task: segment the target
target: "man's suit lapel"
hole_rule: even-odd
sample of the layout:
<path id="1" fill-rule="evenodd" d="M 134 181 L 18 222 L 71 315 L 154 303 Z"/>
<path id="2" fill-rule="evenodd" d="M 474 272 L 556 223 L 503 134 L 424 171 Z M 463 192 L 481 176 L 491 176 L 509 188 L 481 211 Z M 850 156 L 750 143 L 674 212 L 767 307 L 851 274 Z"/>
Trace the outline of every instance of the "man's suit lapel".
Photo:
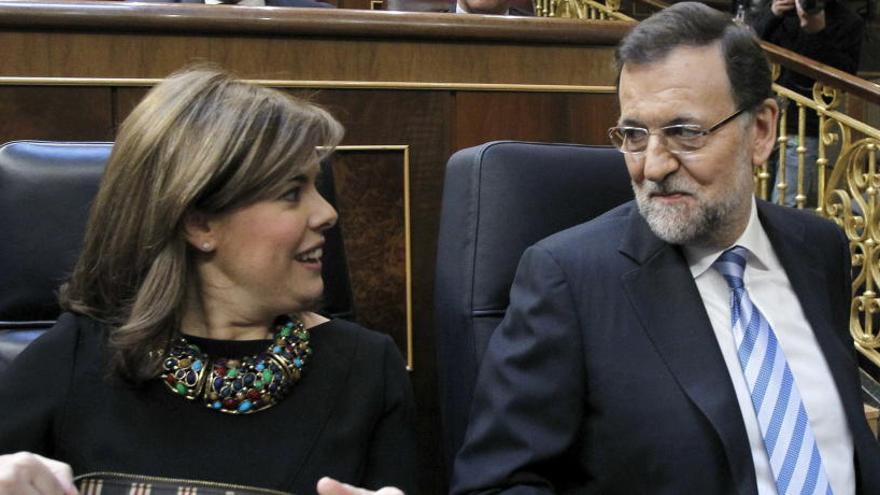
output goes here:
<path id="1" fill-rule="evenodd" d="M 852 349 L 845 346 L 839 336 L 834 332 L 845 332 L 846 329 L 836 328 L 830 300 L 827 296 L 828 285 L 827 276 L 820 267 L 824 266 L 821 251 L 805 238 L 804 227 L 801 223 L 793 222 L 790 216 L 785 215 L 786 211 L 763 202 L 758 202 L 759 218 L 795 292 L 806 318 L 813 330 L 837 383 L 844 383 L 852 377 L 842 381 L 844 373 L 851 375 L 856 363 L 852 357 Z"/>
<path id="2" fill-rule="evenodd" d="M 733 479 L 737 481 L 737 491 L 743 495 L 757 493 L 755 473 L 745 429 L 732 383 L 702 301 L 684 257 L 679 249 L 667 244 L 655 236 L 634 206 L 627 230 L 619 250 L 641 266 L 624 275 L 622 282 L 632 305 L 648 337 L 685 393 L 715 428 L 724 446 Z"/>

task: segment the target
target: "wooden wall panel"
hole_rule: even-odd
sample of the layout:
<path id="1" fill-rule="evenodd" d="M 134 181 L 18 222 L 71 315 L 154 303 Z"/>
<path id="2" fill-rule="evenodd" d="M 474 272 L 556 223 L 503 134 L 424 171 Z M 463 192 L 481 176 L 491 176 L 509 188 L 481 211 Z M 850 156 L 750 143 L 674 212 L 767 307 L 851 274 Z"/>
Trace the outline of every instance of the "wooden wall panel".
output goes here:
<path id="1" fill-rule="evenodd" d="M 606 131 L 617 120 L 616 96 L 612 94 L 534 93 L 501 92 L 497 93 L 473 92 L 458 92 L 456 96 L 453 148 L 460 149 L 493 140 L 529 140 L 551 142 L 570 142 L 586 144 L 609 144 Z"/>
<path id="2" fill-rule="evenodd" d="M 406 263 L 405 240 L 404 184 L 405 154 L 403 150 L 354 150 L 338 150 L 333 157 L 332 164 L 337 196 L 337 207 L 350 269 L 352 289 L 358 322 L 367 327 L 391 335 L 405 357 L 407 353 Z"/>
<path id="3" fill-rule="evenodd" d="M 110 88 L 25 87 L 16 86 L 0 87 L 0 143 L 12 140 L 25 139 L 64 140 L 84 140 L 101 141 L 112 140 L 113 131 L 112 120 L 112 101 Z"/>
<path id="4" fill-rule="evenodd" d="M 571 96 L 569 116 L 570 128 L 572 130 L 571 141 L 586 144 L 593 144 L 610 145 L 607 130 L 616 124 L 619 114 L 619 106 L 616 94 L 578 94 Z"/>
<path id="5" fill-rule="evenodd" d="M 150 34 L 34 32 L 0 33 L 0 45 L 11 45 L 25 53 L 35 53 L 34 58 L 14 56 L 0 59 L 0 75 L 47 77 L 100 77 L 161 78 L 189 63 L 206 61 L 216 63 L 246 78 L 283 79 L 307 81 L 452 82 L 503 84 L 517 78 L 519 84 L 562 84 L 603 85 L 614 79 L 609 48 L 525 46 L 516 47 L 517 57 L 510 56 L 511 46 L 494 43 L 475 43 L 435 41 L 412 42 L 376 40 L 366 44 L 356 40 L 287 37 L 279 38 L 230 37 L 225 39 L 204 35 L 178 37 Z"/>
<path id="6" fill-rule="evenodd" d="M 150 88 L 147 87 L 124 87 L 115 89 L 114 98 L 114 125 L 116 129 L 119 126 L 146 94 Z"/>

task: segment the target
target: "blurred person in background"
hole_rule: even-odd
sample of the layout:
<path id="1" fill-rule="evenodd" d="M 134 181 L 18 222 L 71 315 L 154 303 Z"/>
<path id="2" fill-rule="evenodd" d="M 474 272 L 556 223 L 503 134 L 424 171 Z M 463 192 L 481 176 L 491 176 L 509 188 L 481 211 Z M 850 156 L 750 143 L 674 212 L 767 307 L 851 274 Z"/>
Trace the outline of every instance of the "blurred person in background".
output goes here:
<path id="1" fill-rule="evenodd" d="M 822 63 L 855 75 L 858 69 L 864 34 L 864 22 L 859 16 L 848 8 L 845 2 L 834 0 L 765 0 L 751 17 L 750 23 L 760 38 Z M 785 179 L 786 187 L 783 204 L 790 206 L 796 206 L 798 155 L 798 107 L 792 102 L 788 105 L 786 119 Z M 806 206 L 815 206 L 818 190 L 816 163 L 818 156 L 819 123 L 816 111 L 806 108 L 805 135 L 803 145 L 806 149 L 804 179 L 804 193 L 807 198 Z M 803 95 L 812 101 L 815 79 L 783 67 L 778 81 L 780 85 Z M 774 203 L 779 201 L 780 191 L 775 186 L 778 182 L 778 170 L 772 194 Z M 836 158 L 836 149 L 826 149 L 830 167 Z M 775 169 L 778 159 L 770 166 Z"/>

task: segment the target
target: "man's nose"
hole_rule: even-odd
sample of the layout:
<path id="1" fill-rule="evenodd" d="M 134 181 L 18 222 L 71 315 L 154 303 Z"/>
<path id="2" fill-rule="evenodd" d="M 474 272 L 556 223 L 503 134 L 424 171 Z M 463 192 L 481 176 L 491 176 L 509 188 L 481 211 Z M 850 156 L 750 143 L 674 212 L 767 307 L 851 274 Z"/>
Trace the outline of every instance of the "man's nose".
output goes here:
<path id="1" fill-rule="evenodd" d="M 663 137 L 659 135 L 654 134 L 649 137 L 648 145 L 644 153 L 643 160 L 644 175 L 645 179 L 655 182 L 659 182 L 663 180 L 670 174 L 675 172 L 681 165 L 677 156 L 669 150 Z"/>

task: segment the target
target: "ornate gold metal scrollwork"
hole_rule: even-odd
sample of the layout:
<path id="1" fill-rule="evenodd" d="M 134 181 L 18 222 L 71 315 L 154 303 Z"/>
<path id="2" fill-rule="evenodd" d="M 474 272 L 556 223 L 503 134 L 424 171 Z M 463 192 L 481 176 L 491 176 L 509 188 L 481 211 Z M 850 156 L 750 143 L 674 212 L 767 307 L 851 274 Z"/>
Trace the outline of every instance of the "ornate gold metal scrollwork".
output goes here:
<path id="1" fill-rule="evenodd" d="M 875 317 L 880 309 L 880 300 L 876 290 L 880 282 L 880 205 L 877 200 L 880 189 L 880 174 L 877 169 L 877 153 L 880 146 L 880 139 L 873 137 L 864 138 L 854 143 L 849 143 L 849 129 L 838 122 L 833 123 L 839 127 L 842 137 L 842 151 L 832 170 L 828 183 L 828 190 L 825 195 L 823 213 L 843 228 L 849 240 L 854 274 L 850 320 L 850 331 L 860 351 L 880 366 L 880 319 Z"/>
<path id="2" fill-rule="evenodd" d="M 554 4 L 551 9 L 554 17 L 567 18 L 588 19 L 588 7 L 585 1 L 581 0 L 559 0 L 550 4 Z"/>
<path id="3" fill-rule="evenodd" d="M 825 146 L 831 146 L 839 144 L 843 147 L 849 147 L 850 134 L 849 129 L 836 119 L 820 115 L 822 122 L 819 128 L 819 135 L 820 139 Z"/>
<path id="4" fill-rule="evenodd" d="M 819 214 L 823 214 L 826 195 L 827 183 L 826 179 L 830 170 L 838 169 L 838 163 L 842 163 L 844 155 L 838 151 L 851 149 L 849 129 L 836 119 L 819 114 L 819 132 L 817 165 L 818 193 L 818 198 L 816 210 Z M 833 163 L 829 163 L 829 154 L 835 158 Z"/>
<path id="5" fill-rule="evenodd" d="M 823 107 L 822 110 L 836 110 L 841 102 L 841 93 L 838 89 L 820 82 L 816 82 L 813 86 L 812 95 L 813 93 L 813 98 L 819 107 Z"/>
<path id="6" fill-rule="evenodd" d="M 768 182 L 784 196 L 785 189 L 794 187 L 799 192 L 798 205 L 804 205 L 803 186 L 805 168 L 815 165 L 818 183 L 817 213 L 830 219 L 842 227 L 850 243 L 851 260 L 854 271 L 850 317 L 850 330 L 859 351 L 880 367 L 880 263 L 880 172 L 877 168 L 877 156 L 880 151 L 880 131 L 844 113 L 844 94 L 836 88 L 817 82 L 813 87 L 811 98 L 774 83 L 773 90 L 779 96 L 795 103 L 790 106 L 783 100 L 779 126 L 779 153 L 776 178 L 770 178 L 766 167 L 759 167 L 756 172 L 759 195 L 766 199 L 769 194 Z M 804 118 L 808 112 L 818 119 L 818 144 L 816 164 L 805 163 L 805 150 L 801 149 L 805 132 Z M 785 150 L 794 144 L 787 137 L 791 135 L 798 136 L 797 145 L 799 168 L 798 177 L 785 177 Z M 797 129 L 786 129 L 786 112 L 799 112 Z M 779 65 L 772 64 L 772 75 L 775 82 L 779 76 Z"/>
<path id="7" fill-rule="evenodd" d="M 875 153 L 876 140 L 866 139 L 847 147 L 839 157 L 828 180 L 828 190 L 825 195 L 823 214 L 842 227 L 851 243 L 864 243 L 870 241 L 871 247 L 880 241 L 880 230 L 866 220 L 874 218 L 875 200 L 878 177 L 868 155 Z"/>
<path id="8" fill-rule="evenodd" d="M 621 0 L 604 0 L 604 3 L 593 0 L 535 0 L 535 12 L 537 16 L 581 19 L 604 20 L 622 20 L 633 21 L 633 19 L 619 12 L 621 4 Z"/>

